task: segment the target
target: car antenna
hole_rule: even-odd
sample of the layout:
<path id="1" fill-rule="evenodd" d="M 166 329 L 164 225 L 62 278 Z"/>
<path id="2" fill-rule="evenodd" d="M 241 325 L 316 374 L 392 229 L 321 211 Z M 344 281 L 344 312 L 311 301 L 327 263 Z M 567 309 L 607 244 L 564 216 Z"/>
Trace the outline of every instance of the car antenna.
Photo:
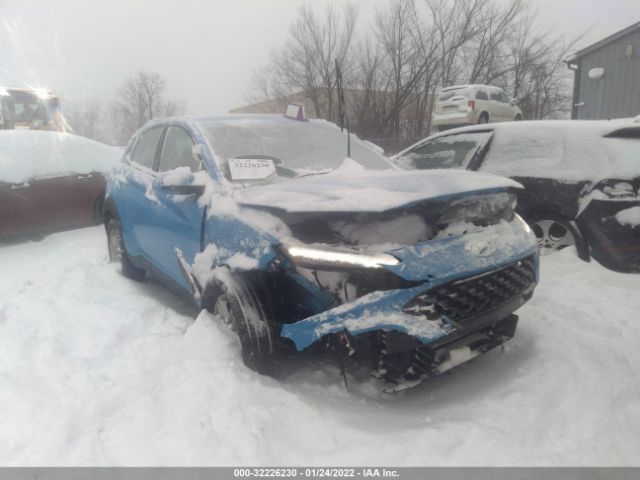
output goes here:
<path id="1" fill-rule="evenodd" d="M 335 60 L 336 78 L 336 82 L 338 98 L 339 108 L 339 116 L 341 132 L 346 128 L 347 134 L 347 157 L 351 159 L 350 135 L 348 119 L 345 100 L 344 96 L 344 92 L 342 82 L 342 74 L 341 70 L 340 65 L 337 58 Z"/>

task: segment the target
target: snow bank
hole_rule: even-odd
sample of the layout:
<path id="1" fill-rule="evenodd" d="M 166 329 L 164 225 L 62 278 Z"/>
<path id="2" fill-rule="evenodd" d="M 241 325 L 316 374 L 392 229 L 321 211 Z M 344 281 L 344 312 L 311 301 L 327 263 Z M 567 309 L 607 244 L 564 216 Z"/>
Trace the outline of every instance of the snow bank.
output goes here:
<path id="1" fill-rule="evenodd" d="M 333 358 L 301 358 L 282 383 L 255 374 L 243 367 L 236 339 L 207 315 L 198 315 L 153 281 L 140 284 L 124 279 L 108 261 L 104 228 L 97 227 L 49 236 L 39 243 L 0 244 L 0 457 L 1 465 L 336 465 L 558 465 L 621 466 L 638 464 L 640 416 L 640 351 L 637 347 L 640 276 L 619 274 L 578 260 L 570 250 L 544 259 L 541 284 L 532 299 L 520 312 L 519 330 L 504 352 L 497 349 L 404 395 L 381 397 L 375 381 L 352 382 L 352 393 L 345 391 Z"/>
<path id="2" fill-rule="evenodd" d="M 0 182 L 17 183 L 22 183 L 34 178 L 43 178 L 75 173 L 105 172 L 114 166 L 121 157 L 122 153 L 119 148 L 109 146 L 77 135 L 56 132 L 29 130 L 0 130 Z"/>

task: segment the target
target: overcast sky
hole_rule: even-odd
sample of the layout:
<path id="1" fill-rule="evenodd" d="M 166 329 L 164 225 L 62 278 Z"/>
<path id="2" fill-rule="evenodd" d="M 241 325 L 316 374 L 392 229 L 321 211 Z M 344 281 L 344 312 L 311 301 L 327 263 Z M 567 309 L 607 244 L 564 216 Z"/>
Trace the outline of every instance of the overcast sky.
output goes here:
<path id="1" fill-rule="evenodd" d="M 110 101 L 124 79 L 140 70 L 158 72 L 167 79 L 169 96 L 187 101 L 189 113 L 201 114 L 225 112 L 244 103 L 249 77 L 253 68 L 266 63 L 270 50 L 284 43 L 289 25 L 295 17 L 297 7 L 309 0 L 60 0 L 56 1 L 0 0 L 0 85 L 20 86 L 26 84 L 51 87 L 68 99 L 96 98 Z M 564 33 L 570 37 L 587 32 L 579 46 L 585 46 L 640 20 L 640 0 L 537 0 L 541 23 L 555 33 Z M 364 30 L 370 23 L 377 8 L 388 0 L 359 0 L 360 10 L 359 29 Z M 339 5 L 342 0 L 313 0 L 318 6 L 331 1 Z"/>

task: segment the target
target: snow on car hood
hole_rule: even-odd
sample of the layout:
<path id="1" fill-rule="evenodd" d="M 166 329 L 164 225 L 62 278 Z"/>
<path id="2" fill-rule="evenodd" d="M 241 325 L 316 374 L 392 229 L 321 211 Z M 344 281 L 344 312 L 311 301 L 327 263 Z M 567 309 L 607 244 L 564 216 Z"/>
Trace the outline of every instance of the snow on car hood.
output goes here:
<path id="1" fill-rule="evenodd" d="M 356 176 L 346 176 L 329 174 L 303 178 L 295 180 L 235 190 L 232 195 L 237 203 L 244 206 L 273 208 L 291 212 L 380 212 L 409 205 L 420 201 L 469 193 L 510 188 L 523 188 L 517 182 L 490 174 L 461 171 L 434 170 L 421 172 L 389 171 L 365 171 Z"/>
<path id="2" fill-rule="evenodd" d="M 15 183 L 22 183 L 34 178 L 43 178 L 78 173 L 105 172 L 114 166 L 122 156 L 122 152 L 120 148 L 109 146 L 96 141 L 72 134 L 46 131 L 28 130 L 5 130 L 0 132 L 0 182 Z"/>

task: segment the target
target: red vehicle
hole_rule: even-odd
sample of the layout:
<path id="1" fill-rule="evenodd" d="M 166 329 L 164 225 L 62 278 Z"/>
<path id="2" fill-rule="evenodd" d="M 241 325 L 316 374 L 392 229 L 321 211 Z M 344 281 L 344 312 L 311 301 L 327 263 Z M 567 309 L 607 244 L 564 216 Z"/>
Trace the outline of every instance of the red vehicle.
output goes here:
<path id="1" fill-rule="evenodd" d="M 64 230 L 99 223 L 105 187 L 105 174 L 119 159 L 121 150 L 73 134 L 43 131 L 23 130 L 0 131 L 0 237 Z"/>

